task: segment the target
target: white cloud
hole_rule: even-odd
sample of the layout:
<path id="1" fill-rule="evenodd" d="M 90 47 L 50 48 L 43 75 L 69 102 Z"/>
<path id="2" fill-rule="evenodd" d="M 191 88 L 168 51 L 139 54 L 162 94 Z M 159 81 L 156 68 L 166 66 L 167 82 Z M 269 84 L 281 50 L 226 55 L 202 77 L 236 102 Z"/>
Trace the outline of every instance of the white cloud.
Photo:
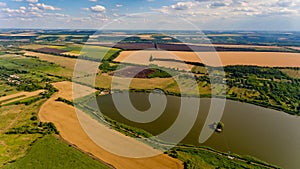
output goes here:
<path id="1" fill-rule="evenodd" d="M 91 9 L 87 8 L 81 8 L 81 10 L 85 11 L 89 11 Z"/>
<path id="2" fill-rule="evenodd" d="M 177 23 L 177 17 L 183 18 L 202 28 L 211 29 L 234 29 L 241 28 L 252 29 L 277 28 L 276 26 L 282 27 L 285 25 L 280 22 L 284 22 L 290 18 L 294 18 L 295 22 L 300 16 L 300 0 L 215 0 L 169 0 L 170 4 L 162 7 L 150 10 L 162 12 L 156 15 L 153 25 L 147 24 L 154 28 L 164 25 L 169 28 L 171 27 L 176 29 L 180 27 Z M 124 13 L 119 12 L 122 5 L 117 3 L 111 4 L 114 6 L 108 11 L 105 6 L 99 5 L 96 3 L 87 8 L 82 7 L 81 12 L 82 16 L 68 16 L 62 11 L 62 13 L 57 13 L 51 12 L 57 10 L 62 10 L 61 8 L 49 5 L 47 5 L 47 1 L 29 0 L 0 0 L 0 5 L 3 9 L 0 8 L 0 18 L 3 20 L 9 20 L 10 22 L 5 22 L 5 26 L 11 25 L 21 20 L 29 23 L 20 25 L 32 25 L 36 24 L 38 27 L 42 25 L 46 27 L 51 24 L 61 27 L 88 27 L 92 25 L 101 25 L 102 21 L 112 20 L 117 17 L 124 16 L 131 17 L 132 13 L 129 10 Z M 144 19 L 134 19 L 133 22 L 129 28 L 145 24 Z M 10 8 L 6 7 L 11 1 L 17 2 L 21 1 L 28 3 L 20 3 L 19 7 Z M 64 19 L 69 22 L 64 25 L 58 24 L 57 19 Z M 163 18 L 161 13 L 164 13 L 171 18 L 170 20 Z M 98 0 L 85 0 L 88 2 L 105 2 Z M 159 1 L 155 0 L 142 0 L 148 2 Z M 300 29 L 300 24 L 296 23 L 299 29 Z M 145 6 L 143 10 L 148 10 Z"/>
<path id="3" fill-rule="evenodd" d="M 37 3 L 35 6 L 40 9 L 43 10 L 53 10 L 51 11 L 57 10 L 61 10 L 61 8 L 59 8 L 49 5 L 47 5 L 43 3 Z"/>
<path id="4" fill-rule="evenodd" d="M 117 17 L 121 16 L 120 15 L 116 13 L 113 13 L 112 16 Z"/>
<path id="5" fill-rule="evenodd" d="M 122 7 L 124 5 L 118 4 L 114 5 L 118 8 Z"/>
<path id="6" fill-rule="evenodd" d="M 33 3 L 37 3 L 39 1 L 37 0 L 26 0 L 26 2 Z"/>
<path id="7" fill-rule="evenodd" d="M 3 8 L 2 11 L 7 13 L 10 14 L 24 13 L 25 13 L 25 11 L 21 9 L 13 9 L 7 8 Z"/>
<path id="8" fill-rule="evenodd" d="M 3 2 L 0 2 L 0 7 L 4 7 L 8 5 L 7 4 Z"/>
<path id="9" fill-rule="evenodd" d="M 26 7 L 22 6 L 19 8 L 22 10 L 26 10 Z"/>
<path id="10" fill-rule="evenodd" d="M 94 12 L 99 12 L 103 13 L 106 12 L 106 8 L 105 7 L 100 5 L 95 5 L 97 6 L 90 7 L 90 10 Z"/>
<path id="11" fill-rule="evenodd" d="M 36 12 L 41 12 L 42 10 L 35 6 L 33 6 L 28 9 L 33 12 L 35 11 Z"/>
<path id="12" fill-rule="evenodd" d="M 284 1 L 281 0 L 277 2 L 276 5 L 280 7 L 293 7 L 297 6 L 297 3 L 299 6 L 299 1 L 293 0 L 282 0 Z"/>
<path id="13" fill-rule="evenodd" d="M 184 10 L 189 9 L 195 4 L 192 2 L 179 2 L 174 5 L 171 5 L 170 8 L 176 10 Z"/>

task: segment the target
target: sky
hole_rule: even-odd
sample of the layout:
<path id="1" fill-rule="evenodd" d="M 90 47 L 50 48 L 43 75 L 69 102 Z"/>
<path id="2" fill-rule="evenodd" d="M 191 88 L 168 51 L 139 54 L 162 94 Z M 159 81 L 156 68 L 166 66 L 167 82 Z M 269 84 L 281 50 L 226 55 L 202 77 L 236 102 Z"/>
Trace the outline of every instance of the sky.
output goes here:
<path id="1" fill-rule="evenodd" d="M 300 31 L 300 0 L 190 0 L 188 1 L 176 0 L 81 0 L 0 0 L 0 28 L 17 28 L 60 29 L 152 29 L 185 30 L 281 30 Z"/>

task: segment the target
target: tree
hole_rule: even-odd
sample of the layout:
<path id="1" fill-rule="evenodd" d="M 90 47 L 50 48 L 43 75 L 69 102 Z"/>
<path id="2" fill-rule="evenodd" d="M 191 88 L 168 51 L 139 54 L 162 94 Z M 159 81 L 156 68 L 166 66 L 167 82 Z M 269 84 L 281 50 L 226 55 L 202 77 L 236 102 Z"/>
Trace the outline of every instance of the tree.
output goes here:
<path id="1" fill-rule="evenodd" d="M 217 132 L 222 132 L 224 128 L 224 123 L 220 122 L 218 122 L 216 129 Z"/>
<path id="2" fill-rule="evenodd" d="M 153 59 L 152 53 L 149 59 L 150 63 L 151 61 L 152 63 Z"/>

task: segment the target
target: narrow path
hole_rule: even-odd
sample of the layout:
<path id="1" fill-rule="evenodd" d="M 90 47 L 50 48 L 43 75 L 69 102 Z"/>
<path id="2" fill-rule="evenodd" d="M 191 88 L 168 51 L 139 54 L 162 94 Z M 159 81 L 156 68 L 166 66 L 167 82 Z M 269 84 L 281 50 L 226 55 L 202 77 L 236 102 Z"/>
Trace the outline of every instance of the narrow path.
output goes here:
<path id="1" fill-rule="evenodd" d="M 46 90 L 36 90 L 38 91 L 28 92 L 21 92 L 14 94 L 2 97 L 0 97 L 0 105 L 7 104 L 20 100 L 31 97 L 36 96 L 45 91 Z"/>

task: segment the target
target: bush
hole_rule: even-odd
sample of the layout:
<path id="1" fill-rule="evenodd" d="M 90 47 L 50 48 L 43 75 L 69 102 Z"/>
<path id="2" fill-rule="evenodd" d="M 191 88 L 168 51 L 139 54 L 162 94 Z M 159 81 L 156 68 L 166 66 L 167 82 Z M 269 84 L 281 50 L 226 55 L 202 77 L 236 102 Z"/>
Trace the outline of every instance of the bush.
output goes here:
<path id="1" fill-rule="evenodd" d="M 99 68 L 103 73 L 107 73 L 113 71 L 114 71 L 119 67 L 116 65 L 112 66 L 111 67 L 110 62 L 106 61 L 104 61 L 100 64 Z"/>
<path id="2" fill-rule="evenodd" d="M 69 105 L 74 106 L 74 103 L 73 102 L 63 98 L 59 97 L 54 101 L 57 101 L 65 103 Z"/>
<path id="3" fill-rule="evenodd" d="M 32 116 L 30 119 L 30 120 L 35 121 L 38 119 L 37 116 Z"/>

